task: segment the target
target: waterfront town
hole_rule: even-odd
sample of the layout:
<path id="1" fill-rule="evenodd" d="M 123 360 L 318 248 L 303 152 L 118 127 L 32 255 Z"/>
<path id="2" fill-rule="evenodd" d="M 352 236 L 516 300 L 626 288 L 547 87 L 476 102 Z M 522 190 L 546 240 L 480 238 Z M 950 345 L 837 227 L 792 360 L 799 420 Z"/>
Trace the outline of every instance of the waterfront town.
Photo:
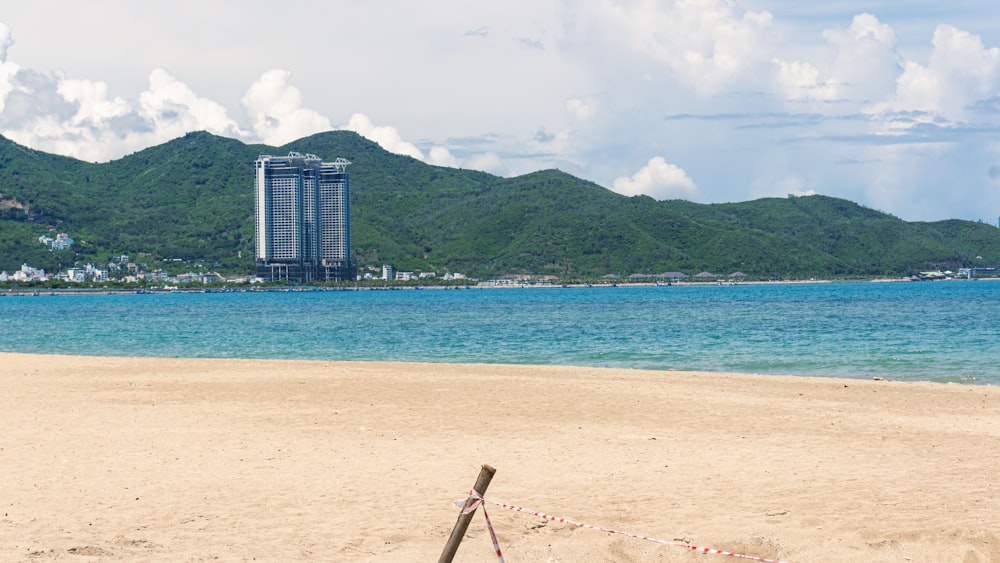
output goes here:
<path id="1" fill-rule="evenodd" d="M 138 284 L 144 282 L 155 285 L 169 285 L 199 283 L 205 285 L 223 283 L 258 283 L 264 280 L 250 276 L 224 276 L 215 272 L 190 272 L 172 275 L 160 270 L 149 271 L 145 264 L 132 262 L 126 254 L 115 258 L 104 267 L 98 267 L 91 263 L 66 269 L 56 273 L 49 273 L 42 269 L 23 264 L 20 269 L 10 273 L 0 270 L 0 283 L 8 282 L 23 283 L 41 283 L 57 281 L 78 284 L 89 282 L 100 283 L 114 281 L 126 284 Z M 464 281 L 469 279 L 462 273 L 446 273 L 439 278 L 435 272 L 417 272 L 395 271 L 391 265 L 386 264 L 379 269 L 358 274 L 358 281 L 406 281 L 440 279 L 446 281 Z"/>
<path id="2" fill-rule="evenodd" d="M 64 282 L 73 284 L 115 282 L 130 284 L 146 283 L 154 285 L 240 283 L 258 283 L 265 280 L 251 276 L 224 276 L 215 272 L 195 271 L 171 275 L 162 270 L 149 268 L 145 263 L 134 261 L 124 254 L 113 258 L 103 265 L 89 263 L 64 269 L 54 273 L 24 263 L 20 269 L 12 272 L 0 271 L 0 282 L 29 283 Z M 368 267 L 358 274 L 357 281 L 408 281 L 436 279 L 447 281 L 467 281 L 465 274 L 448 272 L 439 277 L 436 272 L 421 272 L 397 271 L 389 263 L 376 267 Z M 52 250 L 67 250 L 73 245 L 74 239 L 65 233 L 59 233 L 54 237 L 40 236 L 37 241 Z"/>
<path id="3" fill-rule="evenodd" d="M 258 276 L 225 276 L 213 271 L 205 272 L 202 264 L 192 264 L 199 270 L 175 274 L 171 274 L 159 269 L 150 269 L 145 263 L 133 261 L 127 254 L 112 257 L 104 266 L 89 263 L 64 269 L 54 273 L 26 264 L 14 272 L 0 271 L 0 283 L 23 283 L 28 284 L 62 282 L 71 285 L 91 283 L 102 284 L 110 282 L 128 285 L 159 286 L 166 288 L 182 285 L 253 284 L 272 281 Z M 366 266 L 358 269 L 355 281 L 364 282 L 447 282 L 474 283 L 489 287 L 514 286 L 528 284 L 548 284 L 560 281 L 553 276 L 507 276 L 486 280 L 472 279 L 461 273 L 447 272 L 440 276 L 435 272 L 397 271 L 390 263 L 377 266 Z M 635 273 L 625 276 L 609 274 L 602 277 L 601 282 L 612 284 L 672 284 L 688 282 L 730 284 L 751 281 L 747 275 L 739 271 L 722 275 L 705 271 L 690 275 L 673 271 L 656 274 Z M 949 270 L 920 272 L 904 279 L 915 281 L 930 281 L 987 277 L 992 278 L 997 275 L 997 268 L 961 268 L 954 272 Z M 58 233 L 54 238 L 45 235 L 38 237 L 38 242 L 52 251 L 70 249 L 75 241 L 67 233 Z"/>

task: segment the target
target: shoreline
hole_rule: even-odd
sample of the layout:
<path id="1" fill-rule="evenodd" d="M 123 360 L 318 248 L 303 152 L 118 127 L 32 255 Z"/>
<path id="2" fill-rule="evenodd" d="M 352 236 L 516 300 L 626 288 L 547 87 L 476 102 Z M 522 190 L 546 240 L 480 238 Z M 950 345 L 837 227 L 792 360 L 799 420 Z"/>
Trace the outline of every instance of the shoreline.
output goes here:
<path id="1" fill-rule="evenodd" d="M 897 379 L 890 376 L 850 377 L 831 375 L 744 372 L 732 371 L 711 371 L 666 367 L 661 369 L 628 367 L 612 367 L 592 365 L 505 363 L 423 361 L 399 360 L 371 360 L 308 358 L 280 358 L 161 356 L 154 355 L 142 356 L 133 356 L 98 354 L 83 354 L 63 352 L 28 352 L 0 350 L 0 364 L 5 355 L 17 356 L 60 357 L 121 359 L 179 361 L 224 361 L 310 363 L 357 365 L 373 364 L 378 365 L 408 365 L 428 367 L 437 366 L 481 366 L 488 369 L 509 367 L 514 368 L 524 368 L 629 371 L 658 374 L 662 377 L 672 374 L 706 374 L 716 376 L 739 376 L 771 378 L 815 379 L 825 381 L 841 381 L 845 383 L 871 381 L 876 382 L 906 384 L 921 384 L 1000 389 L 1000 384 L 988 381 L 942 378 L 938 380 L 908 379 Z"/>
<path id="2" fill-rule="evenodd" d="M 994 387 L 810 377 L 522 365 L 105 357 L 0 353 L 0 423 L 4 428 L 0 456 L 9 477 L 0 484 L 4 524 L 0 532 L 0 559 L 46 561 L 87 554 L 105 561 L 223 559 L 390 561 L 428 560 L 438 557 L 458 514 L 451 502 L 463 497 L 484 462 L 498 469 L 486 497 L 587 523 L 710 548 L 787 561 L 997 561 L 1000 557 L 995 507 L 1000 505 L 1000 389 Z M 511 561 L 713 561 L 721 558 L 582 529 L 492 507 L 490 515 L 504 553 Z M 476 515 L 455 561 L 488 561 L 492 550 L 481 515 Z"/>
<path id="3" fill-rule="evenodd" d="M 696 287 L 782 285 L 810 285 L 860 283 L 931 283 L 1000 281 L 1000 277 L 980 278 L 955 278 L 928 280 L 916 280 L 909 278 L 775 280 L 756 280 L 752 281 L 720 279 L 712 281 L 631 282 L 625 281 L 589 283 L 518 282 L 498 283 L 487 280 L 467 284 L 443 285 L 339 286 L 335 287 L 315 286 L 289 286 L 257 287 L 240 284 L 231 286 L 191 288 L 179 287 L 119 288 L 112 287 L 82 288 L 0 288 L 0 297 L 46 296 L 63 295 L 119 295 L 142 294 L 198 293 L 311 292 L 338 291 L 460 290 L 527 289 L 558 289 L 652 287 Z"/>

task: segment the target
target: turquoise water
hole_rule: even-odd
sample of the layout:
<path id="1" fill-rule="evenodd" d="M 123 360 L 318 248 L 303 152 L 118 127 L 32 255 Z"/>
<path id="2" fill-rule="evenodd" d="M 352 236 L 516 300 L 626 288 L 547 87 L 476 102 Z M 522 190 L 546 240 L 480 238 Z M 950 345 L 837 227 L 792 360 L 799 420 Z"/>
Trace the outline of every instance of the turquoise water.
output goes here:
<path id="1" fill-rule="evenodd" d="M 1000 281 L 957 281 L 917 283 L 834 283 L 830 284 L 512 289 L 127 294 L 12 296 L 0 297 L 0 351 L 97 355 L 408 361 L 463 363 L 506 363 L 717 371 L 1000 384 Z"/>

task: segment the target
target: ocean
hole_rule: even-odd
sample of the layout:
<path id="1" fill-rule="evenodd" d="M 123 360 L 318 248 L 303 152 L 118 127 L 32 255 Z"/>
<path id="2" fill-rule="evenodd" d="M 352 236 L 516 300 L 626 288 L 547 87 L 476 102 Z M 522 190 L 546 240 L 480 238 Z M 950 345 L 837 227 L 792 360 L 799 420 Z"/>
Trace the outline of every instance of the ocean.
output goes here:
<path id="1" fill-rule="evenodd" d="M 670 370 L 692 370 L 947 382 L 1000 385 L 1000 281 L 962 281 L 941 282 L 772 284 L 464 289 L 303 291 L 123 294 L 48 294 L 0 297 L 0 351 L 52 354 L 218 358 L 249 358 L 562 365 Z"/>

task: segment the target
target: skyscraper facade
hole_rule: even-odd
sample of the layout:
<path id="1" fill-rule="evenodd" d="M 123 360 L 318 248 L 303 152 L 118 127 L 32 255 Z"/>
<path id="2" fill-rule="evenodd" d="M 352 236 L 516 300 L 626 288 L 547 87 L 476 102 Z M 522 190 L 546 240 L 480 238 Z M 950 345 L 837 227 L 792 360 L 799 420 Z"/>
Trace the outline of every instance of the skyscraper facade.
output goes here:
<path id="1" fill-rule="evenodd" d="M 282 157 L 261 154 L 255 164 L 255 221 L 256 277 L 269 281 L 286 280 L 301 284 L 316 281 L 340 281 L 354 278 L 354 269 L 351 263 L 350 182 L 346 168 L 351 162 L 341 158 L 327 163 L 315 155 L 292 152 Z"/>

